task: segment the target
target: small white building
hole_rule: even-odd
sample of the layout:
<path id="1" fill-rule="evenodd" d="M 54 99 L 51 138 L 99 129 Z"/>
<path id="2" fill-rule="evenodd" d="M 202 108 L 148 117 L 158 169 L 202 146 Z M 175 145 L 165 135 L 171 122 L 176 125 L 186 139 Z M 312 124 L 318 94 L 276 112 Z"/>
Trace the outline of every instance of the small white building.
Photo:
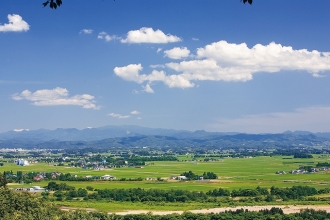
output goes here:
<path id="1" fill-rule="evenodd" d="M 23 159 L 18 159 L 16 163 L 17 165 L 21 166 L 25 166 L 29 165 L 29 162 L 27 160 Z"/>
<path id="2" fill-rule="evenodd" d="M 47 190 L 44 188 L 39 187 L 41 186 L 33 186 L 33 187 L 28 189 L 29 192 L 44 192 Z"/>
<path id="3" fill-rule="evenodd" d="M 185 176 L 178 176 L 177 179 L 180 180 L 186 180 L 189 179 Z"/>
<path id="4" fill-rule="evenodd" d="M 100 179 L 103 180 L 114 180 L 117 178 L 115 176 L 109 175 L 103 175 L 105 176 L 101 176 Z"/>
<path id="5" fill-rule="evenodd" d="M 37 193 L 45 192 L 48 191 L 44 188 L 39 187 L 41 186 L 34 186 L 31 188 L 9 188 L 12 190 L 20 192 L 24 192 Z"/>

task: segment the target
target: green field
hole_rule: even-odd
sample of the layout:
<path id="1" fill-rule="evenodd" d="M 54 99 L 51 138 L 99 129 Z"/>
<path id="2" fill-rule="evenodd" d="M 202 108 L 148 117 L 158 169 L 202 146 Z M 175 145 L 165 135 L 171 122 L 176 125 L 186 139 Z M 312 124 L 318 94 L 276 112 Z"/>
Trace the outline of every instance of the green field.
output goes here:
<path id="1" fill-rule="evenodd" d="M 324 156 L 319 158 L 316 154 L 312 159 L 283 159 L 289 157 L 266 157 L 244 158 L 227 158 L 214 162 L 177 162 L 161 161 L 154 162 L 154 165 L 148 165 L 141 168 L 136 168 L 128 167 L 105 170 L 84 170 L 80 168 L 70 168 L 63 166 L 53 166 L 42 163 L 33 164 L 29 166 L 17 166 L 14 164 L 5 163 L 4 167 L 0 167 L 0 171 L 7 171 L 11 170 L 14 172 L 18 171 L 29 172 L 51 172 L 56 171 L 66 173 L 76 174 L 80 176 L 90 175 L 95 176 L 101 176 L 107 174 L 115 176 L 118 178 L 136 178 L 140 177 L 144 178 L 148 177 L 157 178 L 157 177 L 166 178 L 179 175 L 186 171 L 192 171 L 198 174 L 203 174 L 203 172 L 214 172 L 219 176 L 219 180 L 212 180 L 209 182 L 203 182 L 191 181 L 187 182 L 169 181 L 160 182 L 154 181 L 105 181 L 83 182 L 67 182 L 67 184 L 72 185 L 78 188 L 84 188 L 89 185 L 97 189 L 112 188 L 139 188 L 182 189 L 201 191 L 207 191 L 211 189 L 222 187 L 230 190 L 242 188 L 253 188 L 260 186 L 270 188 L 271 186 L 284 187 L 290 187 L 294 185 L 306 185 L 321 188 L 330 187 L 330 172 L 322 172 L 310 174 L 287 174 L 279 175 L 274 172 L 282 170 L 287 172 L 296 169 L 301 165 L 312 165 L 318 162 L 328 162 L 329 156 Z M 44 186 L 48 184 L 45 180 L 39 183 L 35 183 L 31 184 Z M 12 185 L 9 187 L 23 187 L 26 185 Z"/>

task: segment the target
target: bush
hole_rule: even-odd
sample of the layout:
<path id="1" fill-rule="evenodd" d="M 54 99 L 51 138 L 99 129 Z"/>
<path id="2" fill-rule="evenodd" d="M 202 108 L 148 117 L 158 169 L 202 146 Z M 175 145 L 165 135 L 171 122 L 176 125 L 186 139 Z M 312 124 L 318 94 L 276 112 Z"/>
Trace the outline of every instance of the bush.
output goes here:
<path id="1" fill-rule="evenodd" d="M 86 189 L 89 191 L 93 191 L 94 189 L 94 188 L 90 186 L 86 186 Z"/>

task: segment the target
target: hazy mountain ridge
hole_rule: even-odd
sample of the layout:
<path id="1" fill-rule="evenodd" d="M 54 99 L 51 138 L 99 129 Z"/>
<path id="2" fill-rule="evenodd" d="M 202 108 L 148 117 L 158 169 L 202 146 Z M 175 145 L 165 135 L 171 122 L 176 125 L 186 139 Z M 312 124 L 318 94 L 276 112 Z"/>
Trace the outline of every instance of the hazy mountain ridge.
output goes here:
<path id="1" fill-rule="evenodd" d="M 288 131 L 278 134 L 252 134 L 229 132 L 231 133 L 211 132 L 200 130 L 194 132 L 182 130 L 152 128 L 148 128 L 137 126 L 130 126 L 109 126 L 98 128 L 85 129 L 81 130 L 75 129 L 65 129 L 47 130 L 43 129 L 32 131 L 13 132 L 13 131 L 0 134 L 0 148 L 61 148 L 84 147 L 97 147 L 101 148 L 114 147 L 132 147 L 155 146 L 220 146 L 236 146 L 254 147 L 271 146 L 304 146 L 329 145 L 330 141 L 330 133 L 317 133 L 297 131 L 294 132 Z"/>
<path id="2" fill-rule="evenodd" d="M 125 125 L 121 126 L 107 126 L 96 128 L 88 128 L 80 130 L 73 128 L 58 128 L 54 130 L 48 130 L 44 129 L 32 130 L 28 131 L 24 130 L 20 132 L 10 131 L 4 133 L 0 133 L 0 140 L 20 140 L 41 142 L 53 140 L 62 141 L 90 141 L 101 140 L 109 138 L 126 137 L 146 135 L 152 135 L 171 136 L 179 138 L 183 138 L 202 137 L 214 135 L 225 135 L 230 133 L 211 132 L 207 132 L 203 130 L 199 130 L 194 132 L 190 131 L 182 130 L 167 129 L 157 128 L 150 128 L 132 125 Z"/>

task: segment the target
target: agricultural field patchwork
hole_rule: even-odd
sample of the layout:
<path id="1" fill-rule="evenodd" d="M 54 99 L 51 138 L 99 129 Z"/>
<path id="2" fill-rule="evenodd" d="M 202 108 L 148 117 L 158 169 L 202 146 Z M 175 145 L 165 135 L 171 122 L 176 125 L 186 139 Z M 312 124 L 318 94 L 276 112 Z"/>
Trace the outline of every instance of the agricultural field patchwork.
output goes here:
<path id="1" fill-rule="evenodd" d="M 95 189 L 116 188 L 136 188 L 138 187 L 148 189 L 152 188 L 165 189 L 181 189 L 201 191 L 206 191 L 219 187 L 228 189 L 253 188 L 259 186 L 268 188 L 272 186 L 281 187 L 290 187 L 294 185 L 306 185 L 321 188 L 329 187 L 330 183 L 330 175 L 329 171 L 322 171 L 310 174 L 289 174 L 289 170 L 295 170 L 304 165 L 315 165 L 319 162 L 327 162 L 329 158 L 323 157 L 288 159 L 288 157 L 275 156 L 271 157 L 267 156 L 259 156 L 261 157 L 238 158 L 223 158 L 213 162 L 190 161 L 188 157 L 188 161 L 157 161 L 147 164 L 141 168 L 127 167 L 99 170 L 94 170 L 75 168 L 64 166 L 55 166 L 44 163 L 37 163 L 26 166 L 18 166 L 13 163 L 5 163 L 0 169 L 1 172 L 6 171 L 11 171 L 15 172 L 20 171 L 24 173 L 29 172 L 55 172 L 68 173 L 80 176 L 97 176 L 110 175 L 114 176 L 118 179 L 123 178 L 143 178 L 143 181 L 64 181 L 69 185 L 79 188 L 84 188 L 91 184 Z M 187 170 L 201 175 L 205 172 L 214 172 L 219 178 L 215 180 L 203 181 L 182 181 L 170 180 L 170 176 L 178 176 Z M 47 185 L 47 181 L 33 182 L 32 185 Z M 11 187 L 25 187 L 30 185 L 10 184 Z M 285 171 L 287 174 L 274 174 L 278 171 Z M 149 181 L 145 180 L 147 177 L 154 179 Z M 163 181 L 154 181 L 158 178 L 165 180 Z"/>

